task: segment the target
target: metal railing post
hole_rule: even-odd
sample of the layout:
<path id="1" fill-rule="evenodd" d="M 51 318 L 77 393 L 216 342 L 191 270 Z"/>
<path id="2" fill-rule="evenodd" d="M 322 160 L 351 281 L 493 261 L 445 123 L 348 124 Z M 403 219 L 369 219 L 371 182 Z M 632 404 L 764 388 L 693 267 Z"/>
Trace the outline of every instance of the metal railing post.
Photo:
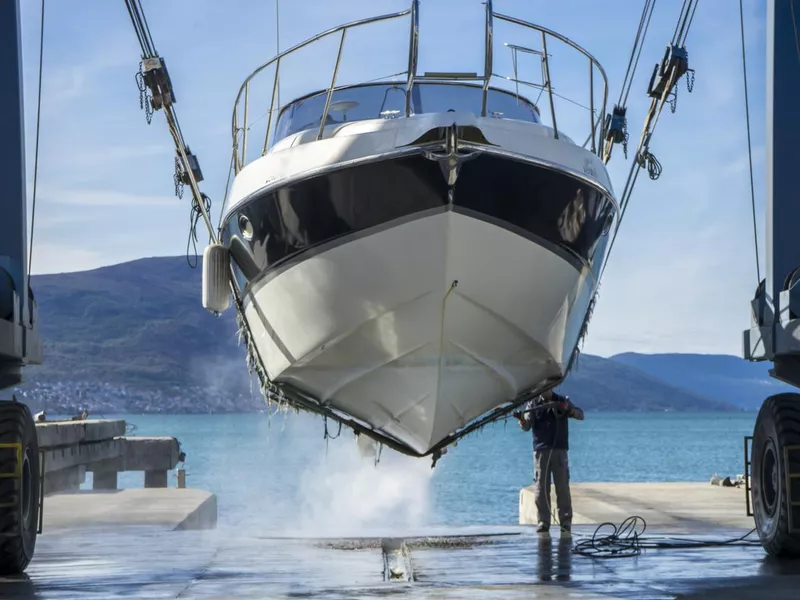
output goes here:
<path id="1" fill-rule="evenodd" d="M 250 82 L 248 82 L 245 88 L 244 105 L 243 136 L 242 134 L 242 158 L 243 164 L 247 159 L 247 147 L 248 125 L 248 112 L 249 92 L 249 88 Z"/>
<path id="2" fill-rule="evenodd" d="M 493 15 L 492 0 L 486 0 L 485 46 L 485 64 L 484 81 L 482 95 L 482 102 L 481 117 L 487 117 L 488 92 L 493 70 Z"/>
<path id="3" fill-rule="evenodd" d="M 411 113 L 411 108 L 412 90 L 417 68 L 419 33 L 419 0 L 412 0 L 412 5 L 410 11 L 410 36 L 409 47 L 408 70 L 405 110 L 405 116 L 409 117 Z"/>
<path id="4" fill-rule="evenodd" d="M 345 39 L 347 30 L 345 27 L 342 32 L 335 66 L 330 87 L 327 94 L 325 107 L 322 116 L 319 130 L 317 140 L 322 139 L 326 120 L 329 112 L 332 96 L 334 89 L 342 54 Z"/>
<path id="5" fill-rule="evenodd" d="M 545 82 L 548 93 L 549 100 L 551 111 L 551 115 L 554 133 L 554 138 L 558 140 L 558 131 L 551 83 L 549 65 L 549 59 L 547 51 L 546 38 L 547 34 L 542 30 L 543 58 L 546 77 L 546 82 Z"/>
<path id="6" fill-rule="evenodd" d="M 594 110 L 593 76 L 594 68 L 594 64 L 590 58 L 589 63 L 590 71 L 589 75 L 590 93 L 590 117 L 591 139 L 591 150 L 594 154 L 596 151 L 596 138 L 595 136 L 596 132 Z"/>
<path id="7" fill-rule="evenodd" d="M 599 125 L 599 129 L 598 156 L 602 155 L 604 148 L 604 142 L 606 133 L 605 130 L 606 125 L 605 120 L 607 97 L 607 88 L 608 90 L 607 81 L 605 75 L 600 68 L 603 78 L 603 100 L 601 109 L 597 121 Z M 595 61 L 595 65 L 599 68 L 599 66 Z"/>
<path id="8" fill-rule="evenodd" d="M 600 74 L 603 81 L 602 105 L 598 117 L 593 127 L 596 139 L 600 139 L 595 143 L 602 149 L 605 125 L 603 120 L 605 115 L 608 96 L 608 81 L 605 71 L 602 66 L 593 55 L 567 37 L 554 31 L 509 15 L 495 12 L 492 18 L 509 23 L 514 24 L 542 33 L 543 49 L 542 66 L 544 83 L 541 87 L 547 89 L 551 107 L 551 111 L 556 137 L 558 137 L 552 88 L 549 71 L 549 63 L 546 46 L 546 37 L 549 36 L 571 47 L 588 58 Z M 591 137 L 587 136 L 584 148 L 589 142 Z M 518 75 L 513 78 L 518 81 Z M 593 70 L 591 76 L 593 80 Z"/>
<path id="9" fill-rule="evenodd" d="M 234 107 L 232 122 L 233 148 L 233 153 L 234 173 L 238 174 L 241 168 L 241 163 L 239 154 L 238 133 L 238 97 L 237 102 Z"/>
<path id="10" fill-rule="evenodd" d="M 269 145 L 275 101 L 277 89 L 278 89 L 280 64 L 281 58 L 279 56 L 276 62 L 276 69 L 273 84 L 273 90 L 270 107 L 268 115 L 268 119 L 264 145 L 262 152 L 262 156 L 266 155 L 267 150 Z"/>

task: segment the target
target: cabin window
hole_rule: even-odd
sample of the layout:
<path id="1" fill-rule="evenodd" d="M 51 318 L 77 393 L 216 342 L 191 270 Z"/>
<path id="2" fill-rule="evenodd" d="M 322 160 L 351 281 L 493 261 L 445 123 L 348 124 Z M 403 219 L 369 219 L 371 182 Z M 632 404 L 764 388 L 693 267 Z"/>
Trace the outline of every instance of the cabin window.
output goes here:
<path id="1" fill-rule="evenodd" d="M 381 83 L 341 88 L 334 90 L 329 111 L 326 120 L 326 126 L 364 120 L 403 117 L 405 112 L 406 84 L 402 83 L 391 84 Z M 416 83 L 412 90 L 412 113 L 417 114 L 453 111 L 470 112 L 480 115 L 482 108 L 482 87 L 477 85 L 433 83 Z M 282 110 L 277 125 L 275 141 L 302 131 L 318 129 L 326 102 L 327 92 L 318 92 L 292 102 Z M 533 104 L 528 100 L 511 92 L 490 88 L 487 97 L 487 116 L 540 123 L 539 115 Z"/>

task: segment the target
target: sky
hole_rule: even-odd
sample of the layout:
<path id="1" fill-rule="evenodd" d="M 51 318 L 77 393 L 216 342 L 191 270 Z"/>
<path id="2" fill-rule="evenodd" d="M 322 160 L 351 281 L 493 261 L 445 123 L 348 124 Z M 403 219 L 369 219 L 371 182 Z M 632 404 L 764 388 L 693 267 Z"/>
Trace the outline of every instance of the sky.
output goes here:
<path id="1" fill-rule="evenodd" d="M 650 146 L 664 168 L 658 181 L 640 177 L 606 270 L 584 351 L 605 356 L 627 351 L 723 353 L 741 355 L 741 332 L 749 326 L 749 306 L 757 281 L 753 241 L 738 6 L 735 0 L 701 0 L 687 43 L 691 67 L 697 70 L 692 94 L 681 80 L 676 113 L 664 112 Z M 186 252 L 189 218 L 189 195 L 176 199 L 172 182 L 174 150 L 161 113 L 147 126 L 134 80 L 141 54 L 123 0 L 46 0 L 38 187 L 33 254 L 33 273 L 78 271 L 149 256 L 178 255 Z M 182 131 L 204 172 L 201 188 L 212 198 L 215 224 L 224 195 L 230 162 L 232 107 L 243 78 L 275 54 L 325 29 L 360 18 L 407 9 L 408 0 L 279 0 L 280 27 L 276 29 L 276 0 L 142 0 L 157 49 L 167 62 L 175 90 Z M 495 10 L 550 28 L 581 44 L 599 60 L 608 76 L 610 103 L 618 98 L 643 2 L 631 0 L 495 0 Z M 481 0 L 421 0 L 421 70 L 482 70 L 483 41 Z M 763 272 L 764 192 L 765 2 L 746 0 L 744 6 L 757 219 Z M 405 70 L 406 21 L 352 34 L 342 55 L 341 82 L 368 80 Z M 681 0 L 658 1 L 628 103 L 628 124 L 633 144 L 638 139 L 648 102 L 645 91 L 654 64 L 660 60 L 677 23 Z M 41 0 L 21 0 L 29 199 L 32 191 Z M 332 40 L 286 64 L 281 79 L 282 100 L 328 86 L 337 46 Z M 511 75 L 510 55 L 502 43 L 539 44 L 510 26 L 495 27 L 496 70 Z M 565 52 L 551 47 L 554 84 L 571 93 L 579 78 Z M 630 165 L 618 148 L 608 168 L 617 193 L 621 192 Z M 561 102 L 567 116 L 558 124 L 570 137 L 581 138 L 578 110 Z M 268 94 L 254 86 L 250 116 L 256 121 L 268 109 Z M 519 60 L 520 75 L 535 77 L 537 67 L 529 57 Z"/>

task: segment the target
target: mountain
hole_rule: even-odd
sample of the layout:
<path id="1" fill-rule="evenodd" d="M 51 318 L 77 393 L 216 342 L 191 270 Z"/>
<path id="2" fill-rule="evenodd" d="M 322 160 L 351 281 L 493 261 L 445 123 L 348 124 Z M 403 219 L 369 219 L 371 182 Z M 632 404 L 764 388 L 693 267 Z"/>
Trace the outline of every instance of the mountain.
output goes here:
<path id="1" fill-rule="evenodd" d="M 248 411 L 264 409 L 258 391 L 252 394 L 243 349 L 239 346 L 233 309 L 216 318 L 201 307 L 201 268 L 190 269 L 183 257 L 147 258 L 90 271 L 33 277 L 32 285 L 38 301 L 41 331 L 45 341 L 44 364 L 26 370 L 27 382 L 19 392 L 35 409 L 74 411 L 84 407 L 96 412 L 191 412 Z M 622 361 L 582 355 L 573 374 L 561 388 L 586 410 L 735 410 L 732 404 L 685 389 L 679 383 L 662 380 Z"/>
<path id="2" fill-rule="evenodd" d="M 38 301 L 41 332 L 45 341 L 45 363 L 37 377 L 92 379 L 148 387 L 197 382 L 204 377 L 215 378 L 233 364 L 244 365 L 244 352 L 238 347 L 234 314 L 229 310 L 218 319 L 203 309 L 200 302 L 201 288 L 201 268 L 191 269 L 184 258 L 149 258 L 84 272 L 32 277 L 32 285 Z"/>
<path id="3" fill-rule="evenodd" d="M 736 356 L 692 354 L 651 354 L 625 353 L 611 357 L 614 362 L 636 368 L 659 380 L 716 400 L 733 404 L 747 410 L 757 410 L 768 395 L 784 392 L 797 391 L 797 389 L 772 378 L 768 373 L 772 363 L 753 363 Z"/>
<path id="4" fill-rule="evenodd" d="M 31 406 L 74 411 L 89 405 L 96 412 L 203 412 L 255 410 L 263 407 L 263 401 L 251 395 L 244 350 L 239 345 L 233 310 L 217 318 L 201 307 L 201 268 L 190 269 L 184 256 L 144 259 L 89 271 L 32 277 L 32 284 L 39 308 L 40 330 L 44 340 L 44 364 L 26 369 L 27 383 L 20 392 Z"/>
<path id="5" fill-rule="evenodd" d="M 692 391 L 674 383 L 669 383 L 653 377 L 638 369 L 620 362 L 590 355 L 582 354 L 568 379 L 560 386 L 559 391 L 570 396 L 573 401 L 582 408 L 597 410 L 632 411 L 718 411 L 737 410 L 730 402 L 721 401 Z"/>

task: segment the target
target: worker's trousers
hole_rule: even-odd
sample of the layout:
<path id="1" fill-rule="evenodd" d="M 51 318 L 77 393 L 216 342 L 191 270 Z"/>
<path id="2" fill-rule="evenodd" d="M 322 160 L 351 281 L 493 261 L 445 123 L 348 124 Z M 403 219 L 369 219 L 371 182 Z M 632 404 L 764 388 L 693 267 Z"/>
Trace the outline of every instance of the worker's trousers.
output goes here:
<path id="1" fill-rule="evenodd" d="M 568 450 L 560 449 L 534 451 L 535 500 L 537 508 L 539 525 L 549 526 L 551 522 L 551 477 L 555 486 L 559 524 L 563 526 L 570 526 L 572 521 L 572 510 L 569 477 Z"/>

